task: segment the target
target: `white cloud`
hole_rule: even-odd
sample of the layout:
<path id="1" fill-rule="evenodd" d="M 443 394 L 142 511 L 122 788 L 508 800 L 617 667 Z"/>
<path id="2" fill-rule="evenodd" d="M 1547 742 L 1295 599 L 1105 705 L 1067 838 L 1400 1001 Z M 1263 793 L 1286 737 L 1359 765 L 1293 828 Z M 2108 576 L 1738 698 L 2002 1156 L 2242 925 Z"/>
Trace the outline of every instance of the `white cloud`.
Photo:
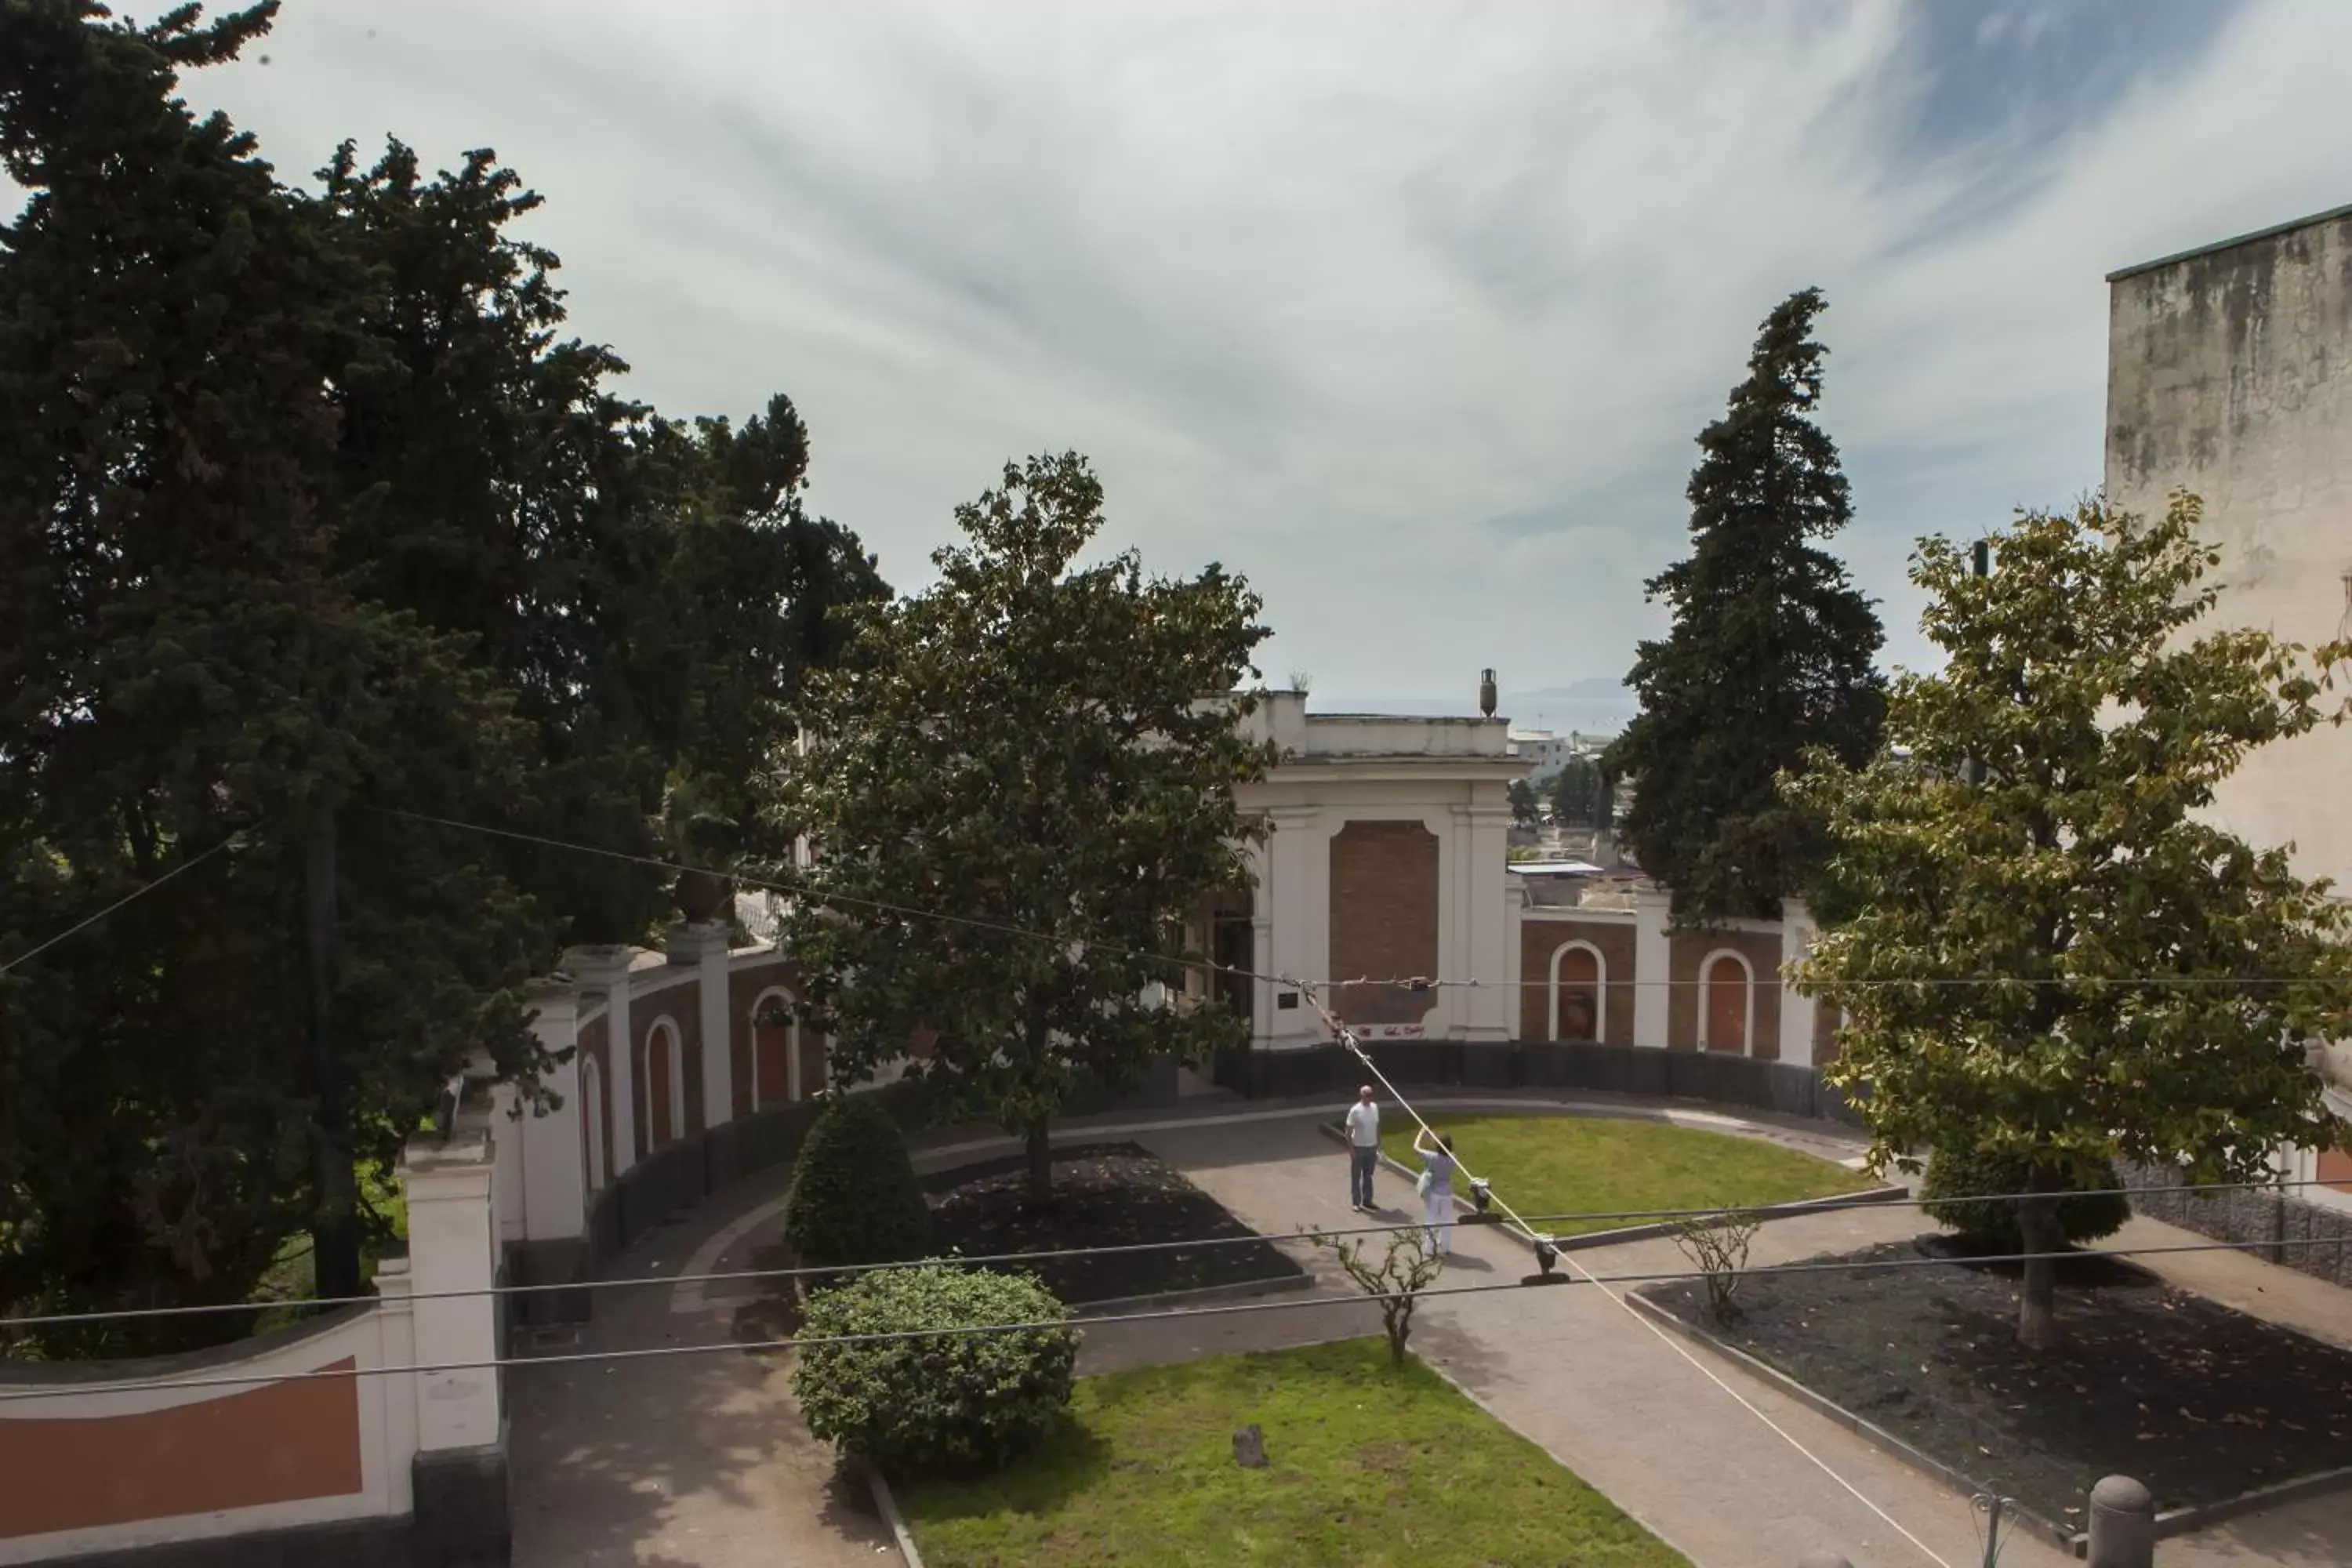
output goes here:
<path id="1" fill-rule="evenodd" d="M 1220 557 L 1267 592 L 1273 672 L 1306 667 L 1332 695 L 1462 691 L 1491 663 L 1517 688 L 1620 672 L 1656 623 L 1638 584 L 1681 552 L 1690 441 L 1740 374 L 1756 323 L 1792 287 L 1829 290 L 1830 426 L 1855 475 L 1860 520 L 1843 545 L 1866 588 L 1888 598 L 1895 658 L 1920 658 L 1901 559 L 1913 533 L 1997 524 L 2012 503 L 2063 504 L 2100 473 L 2105 269 L 2352 199 L 2352 160 L 2328 72 L 2352 45 L 2352 7 L 2276 3 L 2242 18 L 2163 86 L 2068 109 L 2072 138 L 1996 125 L 1927 156 L 1891 151 L 1915 57 L 1895 5 L 635 5 L 310 0 L 291 5 L 258 61 L 193 78 L 191 98 L 228 109 L 289 172 L 315 168 L 336 139 L 395 132 L 439 164 L 489 144 L 550 199 L 530 231 L 564 256 L 576 331 L 614 344 L 635 366 L 631 387 L 673 413 L 752 411 L 772 389 L 790 393 L 814 428 L 817 503 L 860 531 L 905 585 L 1008 456 L 1074 447 L 1093 456 L 1107 482 L 1113 538 L 1171 572 Z M 2039 13 L 1984 23 L 1981 43 L 2009 48 L 2043 25 Z M 1969 206 L 1990 177 L 2011 195 Z"/>

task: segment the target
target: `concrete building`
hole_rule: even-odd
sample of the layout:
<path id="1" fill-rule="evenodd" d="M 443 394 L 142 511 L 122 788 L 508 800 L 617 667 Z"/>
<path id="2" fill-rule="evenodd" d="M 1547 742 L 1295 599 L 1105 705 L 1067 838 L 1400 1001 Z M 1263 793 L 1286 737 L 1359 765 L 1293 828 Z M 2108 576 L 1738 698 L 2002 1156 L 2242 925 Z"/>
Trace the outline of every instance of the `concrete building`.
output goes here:
<path id="1" fill-rule="evenodd" d="M 2137 513 L 2160 515 L 2176 488 L 2204 501 L 2203 536 L 2221 554 L 2216 623 L 2262 628 L 2307 647 L 2352 634 L 2352 205 L 2112 273 L 2105 489 L 2108 502 Z M 2298 871 L 2352 890 L 2352 726 L 2322 725 L 2307 735 L 2258 750 L 2220 791 L 2212 813 L 2221 825 L 2256 846 L 2293 845 Z M 2284 1162 L 2290 1175 L 2352 1179 L 2352 1154 L 2295 1151 Z M 2352 1118 L 2352 1052 L 2338 1045 L 2329 1064 L 2335 1109 Z"/>

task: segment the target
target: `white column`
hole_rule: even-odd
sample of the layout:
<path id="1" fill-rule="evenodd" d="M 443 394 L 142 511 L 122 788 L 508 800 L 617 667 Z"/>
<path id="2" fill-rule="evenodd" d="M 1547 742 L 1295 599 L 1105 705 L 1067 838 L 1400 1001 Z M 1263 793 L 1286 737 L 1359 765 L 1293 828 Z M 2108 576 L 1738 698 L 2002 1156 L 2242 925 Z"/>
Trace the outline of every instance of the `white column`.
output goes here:
<path id="1" fill-rule="evenodd" d="M 413 1461 L 418 1447 L 417 1427 L 420 1403 L 413 1374 L 381 1373 L 368 1380 L 380 1384 L 386 1494 L 394 1511 L 405 1513 L 413 1510 Z M 380 1259 L 372 1283 L 380 1301 L 375 1316 L 379 1329 L 378 1364 L 384 1367 L 410 1367 L 417 1364 L 409 1258 L 401 1257 Z"/>
<path id="2" fill-rule="evenodd" d="M 1512 878 L 1505 869 L 1505 983 L 1510 1038 L 1520 1038 L 1528 977 L 1524 972 L 1524 913 L 1527 896 L 1523 879 Z M 1601 1003 L 1605 1015 L 1605 996 Z M 1601 1028 L 1605 1037 L 1605 1018 Z"/>
<path id="3" fill-rule="evenodd" d="M 1515 994 L 1504 983 L 1514 967 L 1507 939 L 1513 930 L 1507 907 L 1511 892 L 1507 869 L 1509 806 L 1491 804 L 1455 807 L 1458 843 L 1465 863 L 1457 882 L 1463 893 L 1455 910 L 1455 923 L 1461 931 L 1461 956 L 1452 977 L 1480 981 L 1478 987 L 1459 992 L 1462 1001 L 1456 1016 L 1455 1037 L 1476 1041 L 1507 1041 L 1515 1032 Z"/>
<path id="4" fill-rule="evenodd" d="M 1268 813 L 1274 830 L 1264 851 L 1274 897 L 1256 910 L 1269 921 L 1265 936 L 1270 972 L 1307 982 L 1327 978 L 1313 949 L 1318 930 L 1328 926 L 1328 843 L 1319 831 L 1318 815 L 1313 807 L 1280 806 Z M 1290 988 L 1269 985 L 1265 1001 L 1265 1031 L 1278 1045 L 1305 1045 L 1319 1039 L 1325 1034 L 1315 1013 L 1302 1004 L 1286 1011 L 1276 1006 L 1275 1000 Z"/>
<path id="5" fill-rule="evenodd" d="M 730 924 L 722 920 L 673 928 L 667 951 L 672 963 L 693 963 L 698 966 L 698 1022 L 701 1042 L 702 1100 L 705 1127 L 715 1128 L 732 1119 L 735 1113 L 731 1100 L 734 1029 L 730 994 Z"/>
<path id="6" fill-rule="evenodd" d="M 1666 927 L 1671 906 L 1669 894 L 1661 889 L 1645 886 L 1636 895 L 1634 1022 L 1633 1045 L 1664 1049 L 1668 1044 L 1667 1013 L 1670 992 L 1670 946 Z"/>
<path id="7" fill-rule="evenodd" d="M 418 1446 L 423 1452 L 494 1445 L 502 1434 L 498 1371 L 479 1364 L 497 1359 L 495 1283 L 496 1243 L 491 1189 L 494 1133 L 488 1118 L 477 1110 L 462 1116 L 446 1141 L 428 1134 L 411 1141 L 401 1161 L 400 1176 L 406 1202 L 415 1365 L 460 1369 L 414 1373 Z"/>
<path id="8" fill-rule="evenodd" d="M 541 1082 L 561 1102 L 556 1109 L 542 1112 L 526 1111 L 514 1128 L 522 1146 L 523 1235 L 532 1240 L 569 1239 L 583 1235 L 586 1198 L 579 1065 L 576 1054 L 578 994 L 568 980 L 548 980 L 535 986 L 527 1000 L 536 1015 L 531 1026 L 542 1049 L 565 1053 L 565 1059 L 548 1069 Z"/>
<path id="9" fill-rule="evenodd" d="M 1273 935 L 1277 905 L 1288 894 L 1277 887 L 1271 838 L 1247 847 L 1246 856 L 1253 878 L 1251 930 L 1253 938 L 1249 967 L 1255 977 L 1250 983 L 1252 1043 L 1260 1048 L 1270 1045 L 1276 1015 L 1273 1004 L 1277 989 L 1269 978 L 1275 967 Z"/>
<path id="10" fill-rule="evenodd" d="M 1816 997 L 1800 994 L 1789 982 L 1788 975 L 1807 955 L 1814 934 L 1809 912 L 1798 899 L 1783 900 L 1782 933 L 1782 983 L 1780 986 L 1780 1060 L 1802 1065 L 1811 1066 L 1813 1041 L 1819 1013 L 1819 1003 Z"/>
<path id="11" fill-rule="evenodd" d="M 606 1180 L 614 1181 L 636 1162 L 634 1111 L 636 1085 L 630 1012 L 630 967 L 635 951 L 625 945 L 572 948 L 566 954 L 566 968 L 582 985 L 583 993 L 599 993 L 605 998 L 607 1052 L 604 1087 L 610 1111 L 612 1145 L 608 1152 Z"/>

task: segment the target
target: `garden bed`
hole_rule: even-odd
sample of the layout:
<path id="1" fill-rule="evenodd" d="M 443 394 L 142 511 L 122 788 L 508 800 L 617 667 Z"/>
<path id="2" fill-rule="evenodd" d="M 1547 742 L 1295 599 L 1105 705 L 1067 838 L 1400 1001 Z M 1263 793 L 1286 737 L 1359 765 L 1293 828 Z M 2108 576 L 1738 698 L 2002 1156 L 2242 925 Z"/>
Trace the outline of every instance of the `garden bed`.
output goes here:
<path id="1" fill-rule="evenodd" d="M 2052 1352 L 2027 1352 L 2014 1338 L 2021 1265 L 1969 1262 L 1922 1238 L 1822 1261 L 1947 1258 L 1942 1264 L 1751 1277 L 1739 1287 L 1740 1317 L 1727 1329 L 1712 1321 L 1699 1282 L 1648 1286 L 1637 1293 L 1670 1316 L 1749 1356 L 1969 1482 L 1999 1490 L 2062 1531 L 2084 1529 L 2087 1490 L 2105 1475 L 2127 1474 L 2149 1487 L 2160 1513 L 2217 1508 L 2251 1493 L 2352 1467 L 2352 1353 L 2179 1289 L 2124 1260 L 2088 1257 L 2061 1265 L 2057 1311 L 2066 1342 Z"/>
<path id="2" fill-rule="evenodd" d="M 1457 1152 L 1467 1171 L 1492 1183 L 1494 1192 L 1522 1215 L 1674 1210 L 1724 1206 L 1757 1207 L 1865 1193 L 1880 1186 L 1871 1178 L 1832 1161 L 1769 1141 L 1684 1127 L 1645 1119 L 1530 1114 L 1438 1114 L 1428 1116 L 1432 1127 L 1454 1137 Z M 1416 1173 L 1423 1162 L 1412 1151 L 1417 1126 L 1391 1116 L 1382 1136 L 1382 1152 Z M 1638 1226 L 1638 1218 L 1597 1218 L 1539 1224 L 1537 1228 L 1561 1237 Z M 1468 1196 L 1465 1184 L 1455 1182 L 1457 1195 Z"/>
<path id="3" fill-rule="evenodd" d="M 1623 1568 L 1687 1568 L 1687 1563 L 1528 1440 L 1515 1435 L 1415 1360 L 1392 1368 L 1381 1341 L 1360 1340 L 1293 1351 L 1220 1358 L 1081 1379 L 1066 1430 L 998 1476 L 974 1483 L 898 1480 L 895 1496 L 927 1568 L 1021 1564 L 1027 1568 L 1115 1568 L 1121 1564 L 1295 1564 L 1349 1568 L 1380 1562 L 1438 1568 L 1566 1563 Z M 1247 1469 L 1234 1463 L 1234 1433 L 1253 1423 L 1262 1429 L 1268 1466 Z"/>
<path id="4" fill-rule="evenodd" d="M 1257 1234 L 1178 1172 L 1135 1143 L 1104 1143 L 1054 1150 L 1052 1195 L 1041 1205 L 1027 1198 L 1025 1154 L 934 1173 L 922 1181 L 933 1205 L 931 1251 L 971 1256 L 1121 1246 L 1170 1240 L 1249 1237 Z M 1042 1258 L 1029 1268 L 1065 1302 L 1076 1305 L 1183 1291 L 1297 1284 L 1309 1279 L 1307 1271 L 1268 1242 L 1263 1241 L 1070 1258 Z"/>

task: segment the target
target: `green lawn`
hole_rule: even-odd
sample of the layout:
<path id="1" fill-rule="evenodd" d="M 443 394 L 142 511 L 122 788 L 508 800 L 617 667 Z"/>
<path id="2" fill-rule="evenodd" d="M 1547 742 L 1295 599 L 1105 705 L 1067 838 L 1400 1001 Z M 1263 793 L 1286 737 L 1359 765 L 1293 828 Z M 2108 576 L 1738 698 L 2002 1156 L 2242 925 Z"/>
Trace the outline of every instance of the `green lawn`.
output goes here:
<path id="1" fill-rule="evenodd" d="M 1430 1125 L 1454 1138 L 1456 1154 L 1470 1173 L 1491 1181 L 1495 1192 L 1522 1215 L 1760 1205 L 1858 1192 L 1876 1184 L 1871 1179 L 1829 1161 L 1764 1141 L 1640 1120 L 1552 1115 L 1433 1115 Z M 1406 1117 L 1384 1117 L 1383 1152 L 1416 1172 L 1422 1163 L 1412 1149 L 1417 1127 Z M 1644 1223 L 1636 1219 L 1549 1223 L 1539 1228 L 1562 1236 Z M 1467 1184 L 1457 1178 L 1455 1191 L 1467 1197 Z"/>
<path id="2" fill-rule="evenodd" d="M 1082 1379 L 1066 1431 L 999 1476 L 980 1482 L 903 1481 L 895 1489 L 925 1563 L 932 1568 L 1198 1568 L 1244 1564 L 1325 1564 L 1336 1568 L 1469 1568 L 1571 1563 L 1595 1568 L 1689 1568 L 1685 1561 L 1530 1443 L 1507 1429 L 1414 1360 L 1392 1369 L 1382 1341 L 1364 1340 L 1286 1352 L 1214 1359 Z M 1252 1422 L 1263 1428 L 1270 1468 L 1245 1470 L 1233 1461 L 1232 1434 Z"/>

